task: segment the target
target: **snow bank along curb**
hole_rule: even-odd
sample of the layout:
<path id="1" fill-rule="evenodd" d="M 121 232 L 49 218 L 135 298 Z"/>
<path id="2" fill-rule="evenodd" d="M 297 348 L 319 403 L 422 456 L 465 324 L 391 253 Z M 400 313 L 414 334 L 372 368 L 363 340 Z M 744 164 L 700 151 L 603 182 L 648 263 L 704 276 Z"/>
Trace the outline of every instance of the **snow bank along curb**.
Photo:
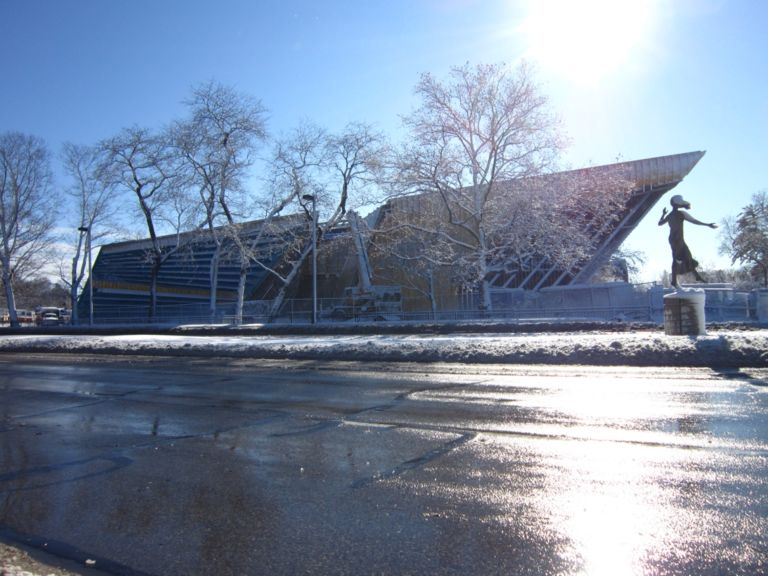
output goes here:
<path id="1" fill-rule="evenodd" d="M 191 336 L 174 334 L 158 335 L 24 335 L 0 336 L 0 353 L 54 353 L 253 358 L 427 362 L 504 363 L 661 366 L 768 367 L 768 330 L 725 331 L 697 337 L 667 336 L 658 330 L 632 333 L 599 332 L 528 334 L 376 335 L 268 336 Z"/>

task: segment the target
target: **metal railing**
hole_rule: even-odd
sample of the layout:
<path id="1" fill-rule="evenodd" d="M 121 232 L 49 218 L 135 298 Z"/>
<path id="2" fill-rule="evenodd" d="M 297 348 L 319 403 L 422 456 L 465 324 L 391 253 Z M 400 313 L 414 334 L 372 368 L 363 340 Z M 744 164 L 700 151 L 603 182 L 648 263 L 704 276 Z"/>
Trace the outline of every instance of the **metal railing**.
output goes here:
<path id="1" fill-rule="evenodd" d="M 623 285 L 620 292 L 613 293 L 598 285 L 593 289 L 583 287 L 578 290 L 548 290 L 540 293 L 528 293 L 525 298 L 494 298 L 494 308 L 486 311 L 472 308 L 432 311 L 411 309 L 413 302 L 406 299 L 395 308 L 378 309 L 358 308 L 341 298 L 317 299 L 318 323 L 425 322 L 445 323 L 452 322 L 547 322 L 580 321 L 617 322 L 616 321 L 661 323 L 663 319 L 663 296 L 666 291 L 659 286 L 650 287 L 638 286 L 627 288 Z M 152 323 L 163 325 L 202 324 L 217 324 L 232 325 L 236 323 L 234 302 L 220 305 L 212 316 L 206 303 L 188 304 L 160 304 Z M 278 315 L 270 316 L 271 301 L 246 302 L 243 312 L 242 324 L 310 324 L 312 320 L 313 299 L 294 299 L 285 301 Z M 714 291 L 707 296 L 706 313 L 708 322 L 748 322 L 757 320 L 753 293 L 733 291 Z M 112 324 L 135 325 L 150 323 L 148 305 L 112 306 L 101 306 L 97 304 L 94 311 L 94 323 L 98 325 Z M 80 315 L 80 324 L 88 324 L 88 316 Z M 470 297 L 465 302 L 473 302 Z"/>

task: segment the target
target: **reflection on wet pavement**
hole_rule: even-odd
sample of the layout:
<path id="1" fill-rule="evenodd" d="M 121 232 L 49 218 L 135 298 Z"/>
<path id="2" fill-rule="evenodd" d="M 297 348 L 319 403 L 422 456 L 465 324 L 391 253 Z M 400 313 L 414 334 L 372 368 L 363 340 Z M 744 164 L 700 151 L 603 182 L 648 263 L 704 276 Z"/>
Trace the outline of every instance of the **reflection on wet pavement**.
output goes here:
<path id="1" fill-rule="evenodd" d="M 768 555 L 768 392 L 763 371 L 737 377 L 704 370 L 559 369 L 555 367 L 395 366 L 391 365 L 233 362 L 223 367 L 148 362 L 131 364 L 102 362 L 97 365 L 55 366 L 28 362 L 4 363 L 0 390 L 0 535 L 118 573 L 143 574 L 649 574 L 764 574 Z"/>

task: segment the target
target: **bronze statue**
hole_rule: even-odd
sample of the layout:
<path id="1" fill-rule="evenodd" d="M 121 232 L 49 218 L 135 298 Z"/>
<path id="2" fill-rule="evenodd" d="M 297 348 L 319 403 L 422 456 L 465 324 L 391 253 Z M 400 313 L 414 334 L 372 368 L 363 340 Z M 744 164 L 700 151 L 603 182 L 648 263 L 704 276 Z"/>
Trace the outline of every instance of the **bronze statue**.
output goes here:
<path id="1" fill-rule="evenodd" d="M 672 264 L 671 281 L 672 286 L 679 288 L 678 275 L 689 273 L 693 273 L 697 281 L 707 283 L 697 270 L 699 263 L 693 258 L 689 248 L 684 241 L 683 228 L 684 220 L 697 225 L 707 226 L 714 229 L 718 227 L 716 223 L 705 223 L 698 220 L 680 208 L 690 209 L 691 205 L 679 195 L 674 195 L 670 201 L 673 208 L 670 214 L 664 207 L 658 226 L 668 223 L 670 228 L 669 241 L 672 251 L 673 260 Z"/>

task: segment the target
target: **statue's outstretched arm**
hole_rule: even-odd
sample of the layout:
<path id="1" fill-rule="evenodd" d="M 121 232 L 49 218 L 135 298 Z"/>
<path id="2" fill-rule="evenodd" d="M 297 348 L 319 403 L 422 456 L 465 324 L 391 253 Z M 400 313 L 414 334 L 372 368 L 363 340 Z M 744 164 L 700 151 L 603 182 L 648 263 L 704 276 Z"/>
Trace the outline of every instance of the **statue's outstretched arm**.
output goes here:
<path id="1" fill-rule="evenodd" d="M 666 224 L 668 219 L 666 206 L 665 208 L 664 206 L 662 213 L 662 215 L 658 223 L 659 226 Z"/>
<path id="2" fill-rule="evenodd" d="M 705 223 L 698 220 L 685 211 L 682 211 L 684 219 L 690 223 L 703 226 L 707 226 L 714 229 L 718 227 L 716 223 Z"/>

